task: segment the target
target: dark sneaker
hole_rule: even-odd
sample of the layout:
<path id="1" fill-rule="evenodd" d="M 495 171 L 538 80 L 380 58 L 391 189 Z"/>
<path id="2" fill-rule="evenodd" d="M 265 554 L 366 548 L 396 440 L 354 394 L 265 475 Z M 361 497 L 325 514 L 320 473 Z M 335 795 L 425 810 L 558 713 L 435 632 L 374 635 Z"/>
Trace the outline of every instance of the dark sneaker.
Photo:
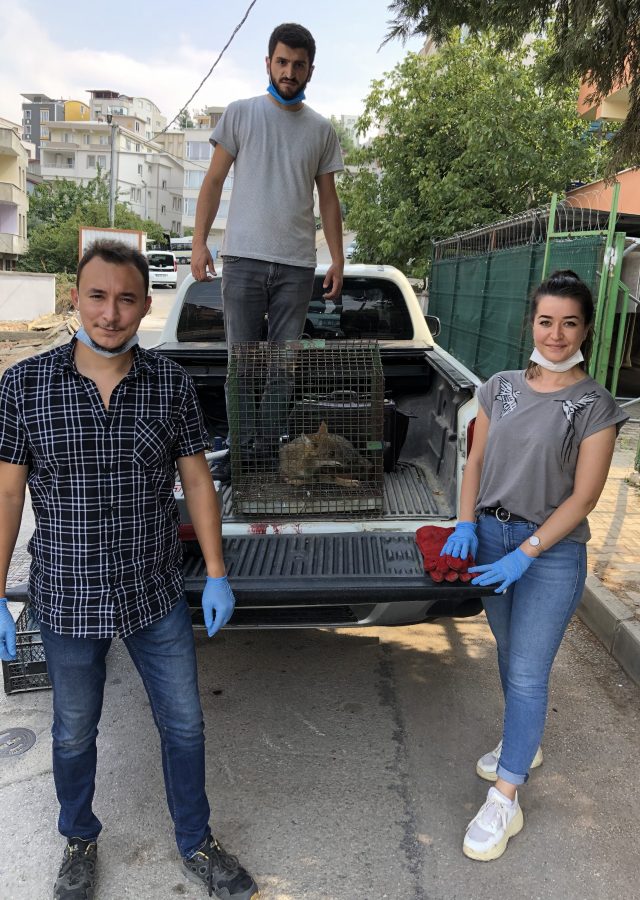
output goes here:
<path id="1" fill-rule="evenodd" d="M 62 862 L 54 888 L 54 900 L 92 900 L 96 883 L 97 857 L 97 841 L 87 841 L 77 838 L 68 839 Z"/>
<path id="2" fill-rule="evenodd" d="M 226 852 L 219 842 L 210 834 L 199 849 L 189 858 L 183 858 L 183 871 L 191 881 L 204 884 L 208 889 L 209 896 L 214 896 L 223 900 L 256 900 L 259 896 L 258 888 L 254 880 L 240 864 L 236 857 Z"/>

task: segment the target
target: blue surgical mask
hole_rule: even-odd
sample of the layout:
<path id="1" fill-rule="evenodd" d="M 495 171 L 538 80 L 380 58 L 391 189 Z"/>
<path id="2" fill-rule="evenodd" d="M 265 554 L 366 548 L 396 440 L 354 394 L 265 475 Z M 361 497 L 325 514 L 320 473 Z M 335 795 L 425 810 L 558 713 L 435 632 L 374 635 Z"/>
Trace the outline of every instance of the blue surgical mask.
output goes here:
<path id="1" fill-rule="evenodd" d="M 266 90 L 278 103 L 284 106 L 291 106 L 302 102 L 305 98 L 305 94 L 304 90 L 300 91 L 296 96 L 290 99 L 286 99 L 281 96 L 271 81 Z"/>
<path id="2" fill-rule="evenodd" d="M 111 351 L 101 347 L 92 340 L 86 332 L 83 326 L 76 333 L 76 338 L 96 353 L 106 358 L 114 358 L 122 355 L 126 353 L 139 343 L 139 338 L 137 334 L 133 336 L 124 344 Z"/>

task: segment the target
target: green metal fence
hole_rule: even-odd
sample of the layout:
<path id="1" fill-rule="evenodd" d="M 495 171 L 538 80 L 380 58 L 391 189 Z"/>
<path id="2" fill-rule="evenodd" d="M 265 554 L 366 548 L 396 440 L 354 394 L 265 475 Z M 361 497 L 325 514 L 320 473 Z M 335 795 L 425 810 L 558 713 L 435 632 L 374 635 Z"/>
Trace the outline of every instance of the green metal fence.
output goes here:
<path id="1" fill-rule="evenodd" d="M 474 256 L 434 259 L 429 288 L 429 313 L 441 319 L 440 345 L 482 378 L 487 378 L 499 370 L 525 368 L 532 348 L 531 333 L 528 321 L 529 299 L 532 289 L 542 280 L 546 243 L 536 243 L 488 252 Z M 589 285 L 595 297 L 599 294 L 599 273 L 603 271 L 603 259 L 607 242 L 606 234 L 590 235 L 550 239 L 547 260 L 547 273 L 559 269 L 572 269 Z"/>

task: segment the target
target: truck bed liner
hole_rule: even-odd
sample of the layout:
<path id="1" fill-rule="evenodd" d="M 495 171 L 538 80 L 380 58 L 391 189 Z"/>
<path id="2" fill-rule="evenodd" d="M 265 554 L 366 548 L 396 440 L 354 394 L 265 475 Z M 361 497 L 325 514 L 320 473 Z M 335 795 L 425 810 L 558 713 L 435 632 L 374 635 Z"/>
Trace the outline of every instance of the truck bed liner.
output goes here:
<path id="1" fill-rule="evenodd" d="M 410 519 L 453 515 L 446 508 L 442 495 L 430 486 L 426 468 L 414 462 L 399 462 L 394 472 L 384 474 L 384 494 L 382 519 Z M 222 492 L 222 513 L 224 521 L 232 521 L 235 517 L 232 511 L 232 493 L 230 485 L 224 485 Z"/>

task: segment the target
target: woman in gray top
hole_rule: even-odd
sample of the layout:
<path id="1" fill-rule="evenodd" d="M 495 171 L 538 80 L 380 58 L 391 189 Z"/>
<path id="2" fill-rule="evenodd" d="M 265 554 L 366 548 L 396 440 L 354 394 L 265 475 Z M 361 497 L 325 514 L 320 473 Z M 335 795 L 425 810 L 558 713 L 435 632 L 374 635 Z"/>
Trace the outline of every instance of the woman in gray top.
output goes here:
<path id="1" fill-rule="evenodd" d="M 580 600 L 586 576 L 586 541 L 590 538 L 586 516 L 593 510 L 603 489 L 612 457 L 617 432 L 627 418 L 607 391 L 584 371 L 582 350 L 591 328 L 594 310 L 590 289 L 571 271 L 557 271 L 535 290 L 532 302 L 531 319 L 535 347 L 527 370 L 502 372 L 489 379 L 478 391 L 479 407 L 474 438 L 462 482 L 460 520 L 442 552 L 465 558 L 470 552 L 480 563 L 468 571 L 476 574 L 473 584 L 496 585 L 495 598 L 484 598 L 485 612 L 497 643 L 499 670 L 505 702 L 503 737 L 497 747 L 478 761 L 477 774 L 495 783 L 481 809 L 468 826 L 462 851 L 472 859 L 489 860 L 501 857 L 509 841 L 524 825 L 516 789 L 527 781 L 529 768 L 542 764 L 541 742 L 546 714 L 550 670 L 569 621 Z"/>

